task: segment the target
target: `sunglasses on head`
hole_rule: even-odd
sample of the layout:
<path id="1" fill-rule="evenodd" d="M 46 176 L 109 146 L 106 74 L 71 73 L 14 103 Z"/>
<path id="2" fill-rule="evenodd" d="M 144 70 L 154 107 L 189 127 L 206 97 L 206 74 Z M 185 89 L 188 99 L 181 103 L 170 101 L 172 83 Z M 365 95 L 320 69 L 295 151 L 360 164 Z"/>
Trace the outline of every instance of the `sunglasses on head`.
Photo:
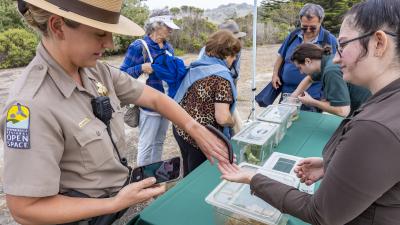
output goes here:
<path id="1" fill-rule="evenodd" d="M 317 30 L 317 26 L 316 25 L 312 25 L 310 26 L 301 26 L 301 30 L 305 32 L 308 30 L 311 30 L 309 31 L 313 32 Z"/>

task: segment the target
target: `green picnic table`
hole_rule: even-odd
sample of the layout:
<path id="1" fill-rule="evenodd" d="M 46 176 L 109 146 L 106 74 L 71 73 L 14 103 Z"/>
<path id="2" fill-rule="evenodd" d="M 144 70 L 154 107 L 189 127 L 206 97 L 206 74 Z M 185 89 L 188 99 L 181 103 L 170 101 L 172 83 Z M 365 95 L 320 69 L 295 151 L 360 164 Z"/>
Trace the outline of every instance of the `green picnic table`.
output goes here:
<path id="1" fill-rule="evenodd" d="M 167 192 L 158 198 L 147 207 L 137 216 L 128 223 L 128 225 L 215 225 L 213 207 L 205 202 L 206 196 L 221 182 L 220 178 L 220 174 L 216 166 L 211 166 L 207 160 L 189 175 L 180 181 L 172 188 Z M 277 147 L 275 151 L 302 157 L 309 157 L 314 156 L 321 157 L 323 148 L 343 118 L 325 114 L 306 112 L 301 112 L 299 118 L 288 130 L 283 140 Z M 302 221 L 294 217 L 290 217 L 287 225 L 302 225 L 307 224 Z"/>

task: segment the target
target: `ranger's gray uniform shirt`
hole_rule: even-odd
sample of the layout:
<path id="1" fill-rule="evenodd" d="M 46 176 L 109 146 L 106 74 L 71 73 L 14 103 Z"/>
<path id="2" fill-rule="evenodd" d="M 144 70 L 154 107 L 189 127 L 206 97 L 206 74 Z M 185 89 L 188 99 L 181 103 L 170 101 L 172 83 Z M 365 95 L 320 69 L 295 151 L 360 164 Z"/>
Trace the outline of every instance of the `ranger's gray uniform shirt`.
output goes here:
<path id="1" fill-rule="evenodd" d="M 77 84 L 48 53 L 42 44 L 38 45 L 36 56 L 10 89 L 10 94 L 0 120 L 0 132 L 4 140 L 5 149 L 4 162 L 4 192 L 11 195 L 37 197 L 53 196 L 71 189 L 96 197 L 118 191 L 127 179 L 128 170 L 120 163 L 109 136 L 106 130 L 106 125 L 94 116 L 91 104 L 92 98 L 99 96 L 99 86 L 105 86 L 114 110 L 111 121 L 111 127 L 113 139 L 123 157 L 126 151 L 126 146 L 124 134 L 123 113 L 120 106 L 132 103 L 141 95 L 144 85 L 122 72 L 98 62 L 95 68 L 85 68 L 80 70 L 83 87 Z"/>
<path id="2" fill-rule="evenodd" d="M 323 152 L 324 170 L 324 177 L 318 190 L 312 195 L 301 192 L 294 188 L 280 183 L 260 174 L 255 175 L 251 181 L 250 189 L 257 195 L 284 213 L 290 214 L 312 224 L 335 225 L 349 224 L 354 225 L 394 225 L 400 224 L 400 91 L 400 78 L 376 93 L 349 118 L 344 119 L 325 147 Z"/>

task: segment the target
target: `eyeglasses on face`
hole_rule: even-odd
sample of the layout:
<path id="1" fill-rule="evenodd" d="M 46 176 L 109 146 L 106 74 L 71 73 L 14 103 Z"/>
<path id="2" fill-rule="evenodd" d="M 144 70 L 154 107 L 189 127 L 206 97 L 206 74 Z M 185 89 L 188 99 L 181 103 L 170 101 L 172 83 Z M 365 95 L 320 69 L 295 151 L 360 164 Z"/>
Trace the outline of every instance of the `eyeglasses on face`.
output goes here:
<path id="1" fill-rule="evenodd" d="M 355 38 L 341 42 L 340 41 L 338 45 L 336 45 L 336 50 L 338 53 L 341 58 L 342 56 L 343 50 L 345 47 L 345 46 L 354 41 L 362 39 L 370 36 L 374 34 L 377 31 L 372 31 L 365 34 L 359 36 Z M 390 36 L 394 37 L 398 36 L 395 33 L 387 31 L 382 31 L 385 33 Z"/>
<path id="2" fill-rule="evenodd" d="M 317 26 L 315 25 L 310 25 L 312 26 L 303 25 L 305 26 L 302 25 L 300 29 L 304 32 L 307 32 L 305 31 L 310 30 L 312 32 L 316 31 L 317 30 Z"/>

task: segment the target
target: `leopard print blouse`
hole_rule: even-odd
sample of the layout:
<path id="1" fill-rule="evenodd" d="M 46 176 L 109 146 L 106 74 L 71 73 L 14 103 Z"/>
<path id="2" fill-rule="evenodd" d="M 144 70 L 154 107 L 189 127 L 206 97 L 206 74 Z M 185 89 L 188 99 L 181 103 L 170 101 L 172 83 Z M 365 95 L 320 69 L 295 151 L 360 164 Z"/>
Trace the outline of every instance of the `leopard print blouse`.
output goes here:
<path id="1" fill-rule="evenodd" d="M 197 81 L 190 87 L 182 100 L 180 104 L 193 118 L 201 124 L 204 125 L 210 124 L 211 125 L 222 131 L 223 127 L 219 125 L 216 121 L 215 116 L 215 107 L 214 103 L 225 103 L 229 104 L 233 103 L 233 96 L 231 86 L 229 81 L 221 77 L 213 75 Z M 192 145 L 196 148 L 198 147 L 194 140 L 184 131 L 176 126 L 175 126 L 177 133 L 186 141 Z"/>

